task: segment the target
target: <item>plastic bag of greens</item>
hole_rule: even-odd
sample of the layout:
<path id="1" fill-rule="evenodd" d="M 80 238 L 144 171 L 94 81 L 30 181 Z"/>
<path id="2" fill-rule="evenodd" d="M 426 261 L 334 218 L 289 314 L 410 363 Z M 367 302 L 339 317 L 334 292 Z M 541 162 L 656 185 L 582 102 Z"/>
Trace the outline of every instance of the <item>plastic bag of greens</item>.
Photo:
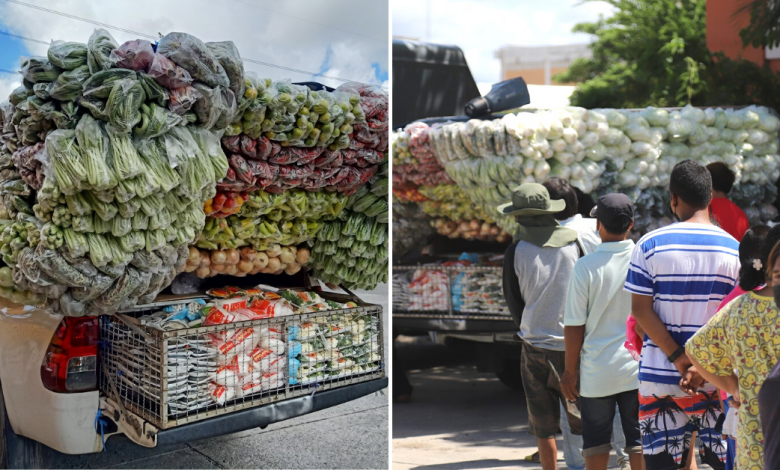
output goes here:
<path id="1" fill-rule="evenodd" d="M 59 67 L 54 66 L 46 57 L 20 57 L 21 69 L 21 73 L 24 78 L 33 84 L 40 82 L 54 82 L 62 71 Z"/>
<path id="2" fill-rule="evenodd" d="M 170 89 L 170 101 L 168 105 L 169 109 L 175 113 L 181 115 L 187 113 L 201 96 L 201 94 L 194 86 L 185 86 L 177 88 Z"/>
<path id="3" fill-rule="evenodd" d="M 148 171 L 148 169 L 138 154 L 132 143 L 128 134 L 115 132 L 110 129 L 106 129 L 110 144 L 110 149 L 112 161 L 111 163 L 116 176 L 120 181 L 132 178 L 144 171 Z"/>
<path id="4" fill-rule="evenodd" d="M 126 252 L 131 253 L 135 253 L 144 248 L 146 243 L 144 233 L 141 231 L 131 231 L 123 236 L 119 237 L 118 241 L 121 248 Z"/>
<path id="5" fill-rule="evenodd" d="M 71 228 L 65 228 L 63 231 L 65 245 L 72 257 L 82 257 L 87 253 L 89 246 L 86 238 L 83 233 L 77 232 Z"/>
<path id="6" fill-rule="evenodd" d="M 93 225 L 94 229 L 93 233 L 98 234 L 107 234 L 111 232 L 112 223 L 111 220 L 106 221 L 96 214 L 93 214 Z"/>
<path id="7" fill-rule="evenodd" d="M 66 70 L 72 70 L 87 64 L 87 48 L 86 44 L 74 42 L 53 41 L 48 49 L 47 56 L 49 60 L 53 65 Z"/>
<path id="8" fill-rule="evenodd" d="M 24 101 L 33 94 L 30 90 L 23 86 L 19 86 L 11 92 L 9 96 L 9 100 L 12 105 L 15 106 Z"/>
<path id="9" fill-rule="evenodd" d="M 81 97 L 78 100 L 79 105 L 87 109 L 93 117 L 100 120 L 104 122 L 108 122 L 109 118 L 105 111 L 105 102 L 101 100 L 97 99 L 93 99 Z"/>
<path id="10" fill-rule="evenodd" d="M 145 40 L 137 39 L 138 40 L 128 41 L 110 52 L 109 61 L 113 67 L 117 67 L 134 70 L 148 70 L 154 57 L 155 53 L 150 42 Z"/>
<path id="11" fill-rule="evenodd" d="M 237 97 L 243 96 L 245 91 L 244 76 L 244 65 L 237 48 L 232 41 L 224 41 L 222 42 L 210 42 L 205 44 L 224 69 L 230 83 L 229 87 Z"/>
<path id="12" fill-rule="evenodd" d="M 133 198 L 128 201 L 124 202 L 118 202 L 117 205 L 120 216 L 126 218 L 132 218 L 137 212 L 140 208 L 140 202 L 137 198 Z"/>
<path id="13" fill-rule="evenodd" d="M 117 179 L 107 162 L 107 156 L 109 145 L 108 137 L 103 130 L 101 124 L 88 114 L 83 115 L 76 128 L 76 137 L 82 152 L 83 162 L 87 175 L 87 180 L 93 189 L 99 191 L 114 187 L 117 183 Z"/>
<path id="14" fill-rule="evenodd" d="M 113 204 L 106 203 L 96 198 L 93 193 L 89 192 L 84 192 L 84 197 L 97 215 L 105 221 L 109 221 L 115 217 L 118 211 L 117 207 Z"/>
<path id="15" fill-rule="evenodd" d="M 133 128 L 141 119 L 140 107 L 145 99 L 145 95 L 142 87 L 137 80 L 123 79 L 116 82 L 110 94 L 106 103 L 106 112 L 108 116 L 111 127 L 117 132 L 130 133 Z"/>
<path id="16" fill-rule="evenodd" d="M 237 115 L 237 106 L 236 97 L 233 91 L 227 88 L 221 88 L 221 100 L 224 105 L 221 113 L 214 126 L 217 129 L 222 129 L 230 125 L 235 119 Z"/>
<path id="17" fill-rule="evenodd" d="M 141 120 L 138 125 L 133 128 L 133 136 L 138 140 L 142 140 L 152 138 L 163 134 L 173 127 L 183 123 L 183 118 L 165 108 L 154 103 L 149 104 L 141 103 Z"/>
<path id="18" fill-rule="evenodd" d="M 165 193 L 169 192 L 180 184 L 181 178 L 177 172 L 171 166 L 167 157 L 164 153 L 163 141 L 159 139 L 152 139 L 140 143 L 138 147 L 138 152 L 150 172 L 154 173 L 162 191 Z"/>
<path id="19" fill-rule="evenodd" d="M 138 76 L 133 70 L 125 69 L 109 69 L 94 74 L 87 79 L 83 85 L 83 96 L 92 99 L 99 98 L 104 99 L 108 98 L 116 82 L 120 80 L 127 79 L 135 80 Z"/>
<path id="20" fill-rule="evenodd" d="M 198 119 L 198 125 L 203 128 L 208 129 L 212 128 L 219 119 L 222 114 L 227 108 L 227 104 L 224 98 L 220 87 L 211 88 L 201 83 L 196 83 L 192 86 L 199 92 L 201 96 L 194 104 L 193 109 Z"/>
<path id="21" fill-rule="evenodd" d="M 116 237 L 122 237 L 127 234 L 131 232 L 132 228 L 132 219 L 121 217 L 114 217 L 111 221 L 111 234 Z"/>
<path id="22" fill-rule="evenodd" d="M 149 75 L 140 71 L 138 74 L 138 78 L 144 90 L 147 100 L 156 102 L 160 106 L 165 106 L 165 104 L 170 98 L 169 92 L 158 83 Z"/>
<path id="23" fill-rule="evenodd" d="M 83 164 L 83 158 L 79 148 L 76 144 L 75 130 L 55 130 L 48 135 L 46 141 L 46 151 L 35 157 L 43 162 L 45 174 L 53 176 L 61 192 L 67 195 L 72 195 L 87 187 L 87 172 Z M 50 168 L 54 171 L 49 173 L 46 168 Z"/>
<path id="24" fill-rule="evenodd" d="M 172 32 L 160 39 L 156 51 L 187 70 L 194 79 L 201 81 L 210 87 L 227 87 L 231 84 L 225 70 L 209 49 L 200 39 L 186 33 Z"/>
<path id="25" fill-rule="evenodd" d="M 91 214 L 87 214 L 82 216 L 72 216 L 72 224 L 73 230 L 77 232 L 88 233 L 94 232 L 94 227 L 93 218 Z"/>
<path id="26" fill-rule="evenodd" d="M 91 73 L 95 74 L 103 70 L 108 70 L 113 65 L 109 59 L 111 52 L 118 47 L 118 43 L 114 39 L 105 29 L 96 29 L 90 37 L 87 44 L 87 63 Z"/>
<path id="27" fill-rule="evenodd" d="M 203 155 L 208 156 L 213 168 L 215 181 L 218 181 L 225 177 L 229 168 L 229 163 L 220 143 L 219 133 L 196 128 L 190 127 L 188 129 Z"/>
<path id="28" fill-rule="evenodd" d="M 136 197 L 135 178 L 125 179 L 119 180 L 118 184 L 114 189 L 115 194 L 115 198 L 118 203 L 126 203 Z"/>
<path id="29" fill-rule="evenodd" d="M 40 82 L 33 85 L 33 90 L 35 95 L 42 100 L 46 100 L 50 99 L 50 90 L 53 88 L 54 84 L 53 82 Z"/>
<path id="30" fill-rule="evenodd" d="M 143 231 L 148 229 L 149 223 L 149 217 L 143 211 L 137 210 L 132 218 L 132 229 L 135 231 Z M 139 199 L 133 199 L 134 202 Z M 139 202 L 139 208 L 140 210 L 140 200 Z"/>

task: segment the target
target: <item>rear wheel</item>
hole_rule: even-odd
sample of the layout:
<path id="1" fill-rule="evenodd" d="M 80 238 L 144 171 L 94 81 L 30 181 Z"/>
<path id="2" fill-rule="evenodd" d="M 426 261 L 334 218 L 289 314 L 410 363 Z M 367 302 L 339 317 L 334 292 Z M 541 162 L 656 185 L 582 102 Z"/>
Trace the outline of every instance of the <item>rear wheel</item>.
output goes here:
<path id="1" fill-rule="evenodd" d="M 0 385 L 0 428 L 0 468 L 6 469 L 19 468 L 50 468 L 52 450 L 41 443 L 14 433 L 7 415 L 6 408 L 2 391 L 2 385 Z"/>
<path id="2" fill-rule="evenodd" d="M 523 388 L 520 370 L 520 359 L 507 359 L 501 372 L 496 373 L 497 376 L 503 384 L 515 390 L 522 391 Z"/>

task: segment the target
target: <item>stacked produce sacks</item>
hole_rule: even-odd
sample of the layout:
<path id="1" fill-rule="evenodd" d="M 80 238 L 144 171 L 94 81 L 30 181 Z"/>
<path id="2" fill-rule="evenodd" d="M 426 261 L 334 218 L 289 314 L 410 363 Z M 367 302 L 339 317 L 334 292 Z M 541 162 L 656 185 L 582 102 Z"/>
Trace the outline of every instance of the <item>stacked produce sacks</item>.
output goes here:
<path id="1" fill-rule="evenodd" d="M 226 178 L 217 184 L 217 195 L 205 203 L 206 225 L 196 244 L 200 254 L 184 267 L 202 277 L 226 274 L 242 276 L 256 273 L 279 274 L 295 274 L 309 261 L 310 247 L 316 247 L 316 236 L 332 222 L 347 216 L 343 212 L 350 196 L 366 195 L 368 182 L 383 201 L 372 206 L 371 212 L 384 222 L 382 242 L 387 238 L 387 176 L 378 176 L 379 167 L 386 168 L 387 132 L 387 97 L 381 90 L 367 85 L 348 83 L 333 91 L 314 91 L 304 86 L 258 79 L 247 73 L 237 119 L 231 125 L 221 143 L 230 163 Z M 339 283 L 346 280 L 319 267 L 314 273 Z"/>
<path id="2" fill-rule="evenodd" d="M 423 123 L 415 122 L 393 135 L 394 181 L 393 192 L 397 203 L 418 203 L 424 212 L 434 218 L 429 222 L 438 234 L 453 238 L 462 238 L 468 240 L 476 240 L 506 242 L 510 236 L 494 223 L 491 215 L 472 203 L 468 195 L 457 186 L 447 174 L 437 158 L 431 137 L 432 128 Z M 404 244 L 411 245 L 420 236 L 413 236 Z M 400 228 L 394 239 L 404 237 L 404 230 Z"/>
<path id="3" fill-rule="evenodd" d="M 504 115 L 501 119 L 488 121 L 476 120 L 434 126 L 429 132 L 433 152 L 450 177 L 488 214 L 493 214 L 500 227 L 512 234 L 516 225 L 511 218 L 500 217 L 495 212 L 496 205 L 511 199 L 511 189 L 523 182 L 542 182 L 553 176 L 564 178 L 585 193 L 595 195 L 616 191 L 627 193 L 635 201 L 638 211 L 635 227 L 637 235 L 670 222 L 668 208 L 668 187 L 671 170 L 680 160 L 693 159 L 705 164 L 718 161 L 725 162 L 738 177 L 731 196 L 754 219 L 772 220 L 778 213 L 771 205 L 777 194 L 775 183 L 780 173 L 777 136 L 780 120 L 765 107 L 752 106 L 738 110 L 714 108 L 703 110 L 688 106 L 679 110 L 670 111 L 651 107 L 640 111 L 612 109 L 587 110 L 575 107 Z"/>
<path id="4" fill-rule="evenodd" d="M 13 281 L 4 276 L 2 295 L 29 304 L 42 304 L 48 297 L 51 309 L 73 316 L 106 313 L 152 301 L 182 269 L 188 257 L 188 245 L 194 241 L 205 224 L 204 201 L 214 196 L 216 182 L 227 174 L 228 162 L 219 143 L 223 128 L 234 121 L 237 111 L 234 88 L 243 84 L 243 78 L 230 72 L 241 60 L 232 42 L 206 44 L 185 33 L 170 33 L 155 46 L 141 39 L 119 45 L 105 30 L 96 30 L 86 44 L 56 41 L 49 48 L 47 56 L 22 59 L 23 83 L 0 108 L 2 123 L 0 162 L 2 169 L 2 202 L 13 223 L 3 231 L 0 252 Z"/>

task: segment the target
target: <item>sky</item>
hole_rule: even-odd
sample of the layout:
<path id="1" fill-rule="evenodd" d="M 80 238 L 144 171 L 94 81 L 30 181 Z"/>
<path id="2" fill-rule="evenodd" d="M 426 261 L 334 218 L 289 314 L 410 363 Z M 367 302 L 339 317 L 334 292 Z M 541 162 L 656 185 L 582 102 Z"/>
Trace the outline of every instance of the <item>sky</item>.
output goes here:
<path id="1" fill-rule="evenodd" d="M 258 75 L 278 80 L 288 78 L 294 81 L 316 81 L 335 87 L 344 82 L 327 78 L 322 75 L 378 84 L 386 84 L 388 77 L 388 0 L 330 0 L 326 2 L 303 0 L 220 0 L 70 0 L 0 0 L 0 31 L 11 33 L 47 42 L 54 40 L 86 42 L 97 25 L 21 5 L 29 4 L 121 28 L 155 36 L 176 31 L 192 34 L 205 42 L 233 40 L 243 57 L 309 72 L 305 74 L 245 62 L 245 69 Z M 15 71 L 19 69 L 19 56 L 46 55 L 47 45 L 13 38 L 0 33 L 0 69 Z M 20 78 L 0 71 L 0 96 L 6 96 L 20 84 Z M 104 26 L 119 43 L 140 38 L 136 35 Z"/>
<path id="2" fill-rule="evenodd" d="M 464 52 L 475 81 L 493 83 L 500 81 L 500 61 L 494 58 L 494 51 L 508 45 L 525 46 L 560 45 L 589 43 L 591 36 L 571 31 L 576 23 L 598 20 L 600 13 L 608 17 L 612 8 L 604 2 L 573 0 L 392 0 L 392 36 L 412 37 L 428 42 L 460 46 Z M 430 10 L 430 37 L 426 39 L 426 13 Z"/>

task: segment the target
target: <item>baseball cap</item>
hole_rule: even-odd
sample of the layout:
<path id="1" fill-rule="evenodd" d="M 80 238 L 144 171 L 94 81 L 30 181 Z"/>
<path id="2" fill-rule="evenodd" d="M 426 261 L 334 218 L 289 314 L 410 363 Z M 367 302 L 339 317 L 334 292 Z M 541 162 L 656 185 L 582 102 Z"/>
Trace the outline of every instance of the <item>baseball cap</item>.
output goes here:
<path id="1" fill-rule="evenodd" d="M 600 197 L 590 213 L 590 216 L 596 218 L 603 223 L 609 224 L 624 218 L 632 221 L 634 217 L 634 206 L 629 197 L 621 193 L 611 193 Z"/>

